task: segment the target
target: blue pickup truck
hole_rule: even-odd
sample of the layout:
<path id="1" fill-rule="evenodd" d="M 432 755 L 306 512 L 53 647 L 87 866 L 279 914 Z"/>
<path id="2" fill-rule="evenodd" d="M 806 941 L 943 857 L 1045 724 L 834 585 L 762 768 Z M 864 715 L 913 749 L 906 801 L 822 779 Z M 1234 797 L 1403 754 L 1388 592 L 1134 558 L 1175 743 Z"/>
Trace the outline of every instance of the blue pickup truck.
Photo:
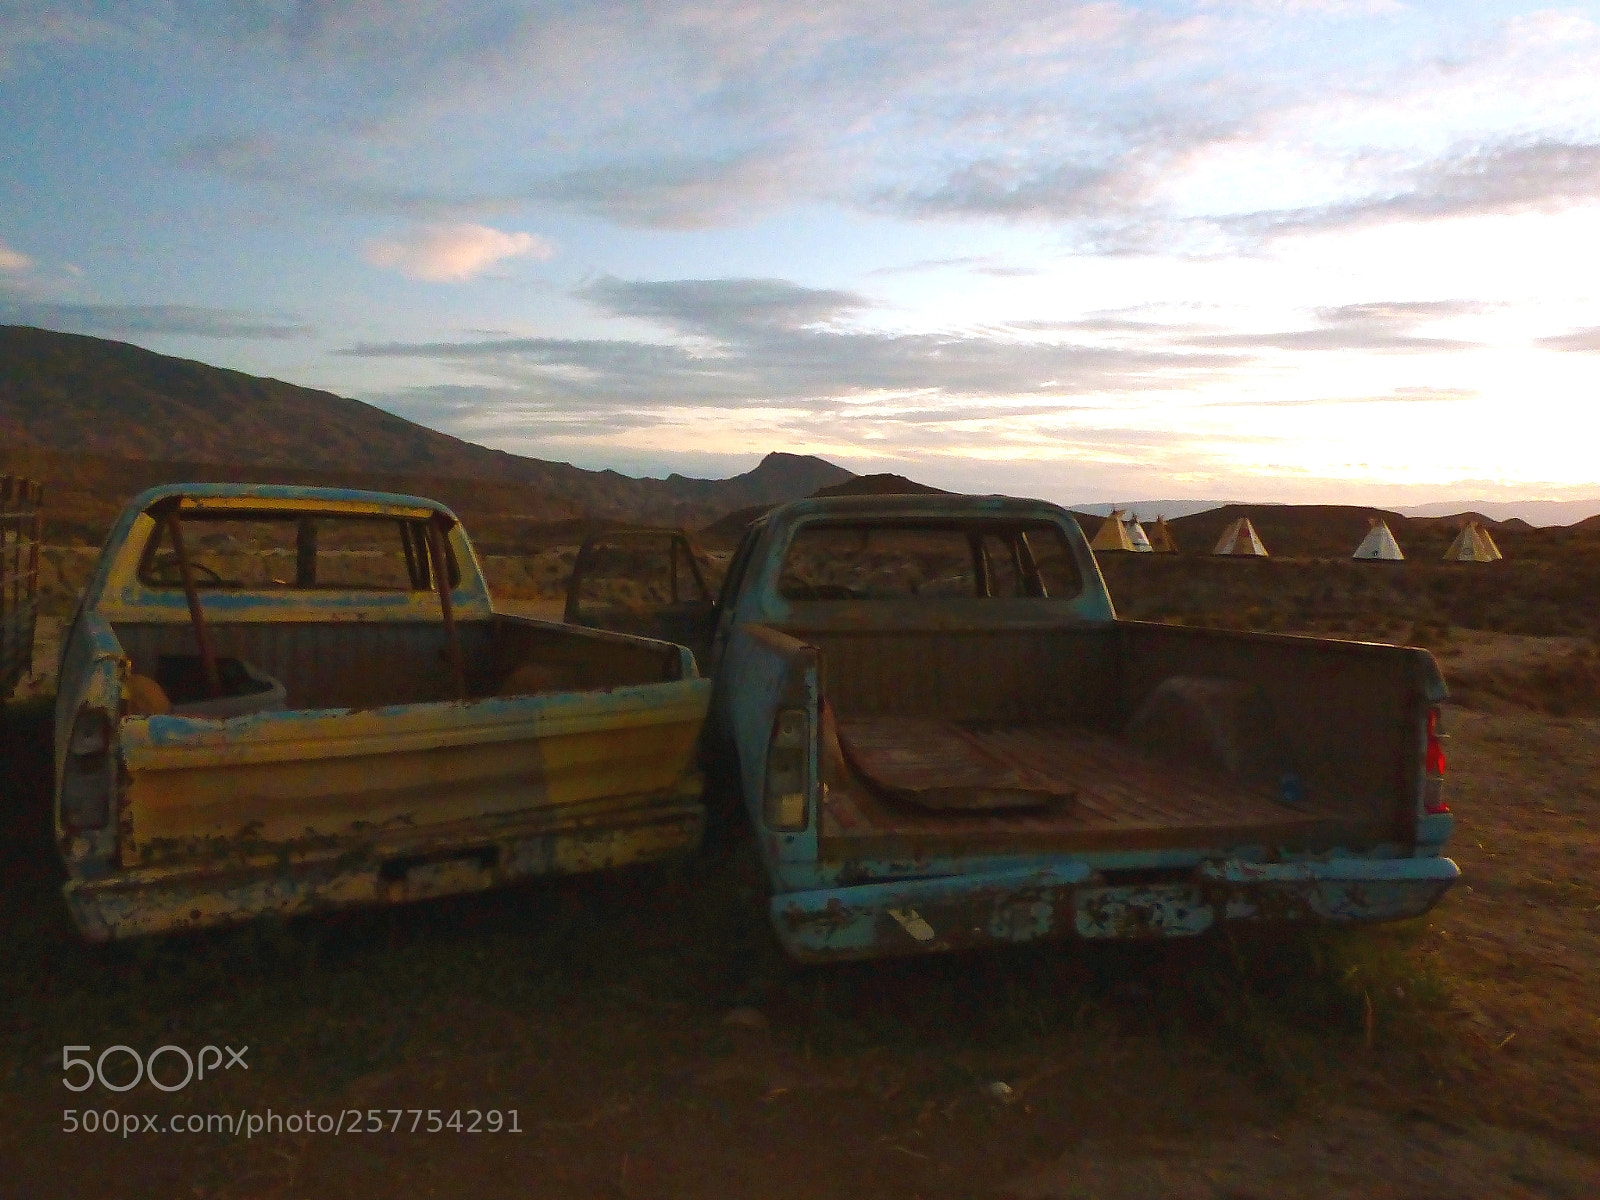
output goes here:
<path id="1" fill-rule="evenodd" d="M 1125 938 L 1196 934 L 1229 921 L 1386 921 L 1425 913 L 1460 874 L 1443 850 L 1453 823 L 1444 799 L 1439 705 L 1448 694 L 1434 659 L 1425 649 L 1119 620 L 1088 544 L 1072 517 L 1055 505 L 1001 496 L 822 497 L 782 505 L 751 525 L 730 559 L 716 600 L 681 535 L 660 533 L 671 585 L 638 590 L 623 604 L 583 607 L 604 550 L 586 546 L 573 582 L 568 619 L 666 633 L 694 647 L 715 683 L 706 736 L 708 772 L 744 803 L 771 882 L 771 923 L 787 953 L 802 962 L 858 958 L 1062 937 Z"/>

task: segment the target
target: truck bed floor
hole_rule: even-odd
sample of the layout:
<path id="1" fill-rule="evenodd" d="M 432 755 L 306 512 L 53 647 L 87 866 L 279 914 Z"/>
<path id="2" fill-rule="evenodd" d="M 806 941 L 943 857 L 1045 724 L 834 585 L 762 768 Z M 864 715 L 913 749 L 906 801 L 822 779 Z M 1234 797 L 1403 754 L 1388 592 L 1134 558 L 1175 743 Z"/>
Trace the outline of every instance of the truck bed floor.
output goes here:
<path id="1" fill-rule="evenodd" d="M 830 778 L 821 809 L 819 849 L 824 857 L 851 858 L 949 853 L 1042 851 L 1254 845 L 1288 846 L 1330 844 L 1352 837 L 1383 837 L 1387 826 L 1328 803 L 1302 802 L 1289 806 L 1268 786 L 1251 786 L 1218 770 L 1165 761 L 1140 753 L 1112 735 L 1061 722 L 939 730 L 944 722 L 886 718 L 873 739 L 898 738 L 901 756 L 940 755 L 948 741 L 959 738 L 1023 769 L 1070 786 L 1076 798 L 1060 807 L 976 812 L 931 811 L 884 795 L 862 776 L 847 770 Z M 859 718 L 846 723 L 859 729 Z"/>

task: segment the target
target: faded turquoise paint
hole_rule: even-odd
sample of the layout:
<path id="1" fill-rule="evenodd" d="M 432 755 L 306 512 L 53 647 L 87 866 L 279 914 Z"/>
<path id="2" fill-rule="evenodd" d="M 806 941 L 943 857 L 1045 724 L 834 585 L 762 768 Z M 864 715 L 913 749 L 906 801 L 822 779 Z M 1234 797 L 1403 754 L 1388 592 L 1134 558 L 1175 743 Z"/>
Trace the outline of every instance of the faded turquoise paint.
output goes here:
<path id="1" fill-rule="evenodd" d="M 1208 862 L 1267 863 L 1320 863 L 1413 858 L 1409 847 L 1391 842 L 1362 847 L 1337 847 L 1317 853 L 1286 853 L 1266 845 L 1083 852 L 1066 859 L 1058 853 L 941 856 L 902 860 L 806 861 L 776 863 L 772 872 L 774 887 L 783 893 L 825 888 L 844 888 L 877 882 L 1023 870 L 1053 869 L 1066 861 L 1083 864 L 1096 872 L 1167 870 L 1193 870 Z"/>
<path id="2" fill-rule="evenodd" d="M 766 829 L 763 811 L 768 743 L 778 709 L 791 706 L 804 708 L 812 730 L 816 725 L 817 686 L 815 652 L 798 641 L 763 626 L 746 626 L 733 630 L 729 650 L 725 655 L 721 695 L 728 707 L 727 719 L 737 746 L 743 792 L 753 828 Z M 815 860 L 816 788 L 808 785 L 817 778 L 814 737 L 809 739 L 806 829 L 797 833 L 775 832 L 769 851 L 775 856 Z"/>
<path id="3" fill-rule="evenodd" d="M 1266 844 L 1092 852 L 965 855 L 839 862 L 819 860 L 817 836 L 819 788 L 816 738 L 812 739 L 807 829 L 792 834 L 766 828 L 763 809 L 766 755 L 776 709 L 803 696 L 814 732 L 823 665 L 812 648 L 772 627 L 792 626 L 869 630 L 895 628 L 893 602 L 787 602 L 777 586 L 791 539 L 809 523 L 846 519 L 1048 521 L 1063 529 L 1085 583 L 1073 600 L 940 600 L 938 610 L 918 611 L 918 628 L 983 625 L 997 628 L 1113 622 L 1116 614 L 1095 558 L 1077 522 L 1055 504 L 1002 497 L 878 496 L 803 500 L 780 506 L 752 526 L 748 571 L 720 619 L 721 656 L 716 665 L 716 719 L 737 753 L 746 802 L 775 894 L 768 914 L 786 951 L 802 961 L 868 957 L 1060 937 L 1155 937 L 1195 935 L 1226 921 L 1316 920 L 1339 923 L 1396 919 L 1426 912 L 1460 875 L 1455 863 L 1438 855 L 1451 830 L 1449 815 L 1419 816 L 1416 843 L 1393 841 L 1297 854 Z M 1417 697 L 1435 705 L 1448 695 L 1436 664 L 1427 653 L 1373 645 L 1371 653 L 1410 653 L 1415 660 Z M 1170 872 L 1169 882 L 1119 885 L 1118 871 Z M 1417 710 L 1416 782 L 1420 796 L 1424 712 Z M 1261 644 L 1301 642 L 1291 635 L 1248 635 Z"/>
<path id="4" fill-rule="evenodd" d="M 123 734 L 127 747 L 169 748 L 196 745 L 236 745 L 246 742 L 290 741 L 322 735 L 318 726 L 359 712 L 372 722 L 397 721 L 424 725 L 443 738 L 454 728 L 475 731 L 483 741 L 497 726 L 518 727 L 534 723 L 552 727 L 569 726 L 576 722 L 597 727 L 614 727 L 616 717 L 630 713 L 659 714 L 663 720 L 677 719 L 665 704 L 665 695 L 694 706 L 708 701 L 711 683 L 690 672 L 684 679 L 667 683 L 620 686 L 607 689 L 394 705 L 357 710 L 347 708 L 301 709 L 256 713 L 223 720 L 167 715 L 152 716 Z"/>
<path id="5" fill-rule="evenodd" d="M 176 716 L 124 717 L 122 687 L 128 667 L 113 621 L 191 623 L 186 599 L 179 588 L 145 587 L 136 568 L 155 525 L 148 509 L 175 498 L 213 512 L 355 515 L 418 520 L 437 514 L 450 522 L 449 538 L 461 575 L 452 597 L 457 619 L 487 619 L 494 611 L 476 554 L 451 510 L 426 498 L 365 491 L 269 485 L 173 484 L 145 491 L 123 510 L 109 535 L 64 645 L 56 714 L 58 842 L 70 877 L 63 890 L 78 926 L 91 939 L 225 923 L 269 911 L 288 913 L 489 887 L 535 874 L 596 870 L 680 853 L 698 843 L 704 820 L 699 773 L 689 750 L 710 698 L 711 681 L 699 677 L 691 651 L 675 646 L 681 676 L 653 684 L 418 704 L 258 713 L 224 721 Z M 274 842 L 269 862 L 253 862 L 250 845 L 226 835 L 223 855 L 195 864 L 150 859 L 137 866 L 123 857 L 135 833 L 139 781 L 161 773 L 287 763 L 286 781 L 310 761 L 369 756 L 396 771 L 394 754 L 411 754 L 430 764 L 438 751 L 548 740 L 576 739 L 562 786 L 584 806 L 580 816 L 544 807 L 545 760 L 505 778 L 528 791 L 529 808 L 478 811 L 418 824 L 409 812 L 352 825 L 329 838 L 293 835 Z M 206 588 L 203 607 L 219 622 L 440 621 L 436 592 L 243 591 Z M 63 824 L 62 773 L 77 718 L 104 716 L 113 741 L 105 753 L 81 749 L 72 762 L 105 771 L 101 825 L 74 832 Z M 461 780 L 420 774 L 445 800 L 458 782 L 471 803 L 487 778 L 471 774 L 482 755 L 456 755 L 468 764 Z M 272 799 L 223 780 L 214 796 L 223 805 Z M 666 648 L 654 640 L 583 630 L 582 638 Z M 670 760 L 633 753 L 658 743 L 674 745 Z M 210 838 L 201 804 L 198 840 Z"/>
<path id="6" fill-rule="evenodd" d="M 1315 921 L 1339 924 L 1395 920 L 1424 914 L 1460 875 L 1450 859 L 1390 859 L 1355 858 L 1284 863 L 1206 862 L 1187 878 L 1165 883 L 1123 885 L 1095 883 L 1098 872 L 1086 861 L 1062 860 L 1032 868 L 982 871 L 970 868 L 958 875 L 792 892 L 772 897 L 770 918 L 786 950 L 797 959 L 814 961 L 923 953 L 1053 938 L 1115 939 L 1196 936 L 1223 922 Z"/>

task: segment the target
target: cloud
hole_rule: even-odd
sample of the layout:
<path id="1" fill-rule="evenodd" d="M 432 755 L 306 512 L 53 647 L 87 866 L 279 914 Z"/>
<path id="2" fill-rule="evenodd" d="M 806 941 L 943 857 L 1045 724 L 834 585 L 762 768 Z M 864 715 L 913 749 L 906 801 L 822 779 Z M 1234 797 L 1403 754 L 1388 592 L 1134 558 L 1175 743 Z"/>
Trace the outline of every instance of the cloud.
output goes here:
<path id="1" fill-rule="evenodd" d="M 554 255 L 554 246 L 543 238 L 524 232 L 508 232 L 476 224 L 431 224 L 418 226 L 397 237 L 367 241 L 363 250 L 364 259 L 373 265 L 394 270 L 410 278 L 436 282 L 459 282 L 469 280 L 508 258 L 528 256 L 543 260 Z"/>
<path id="2" fill-rule="evenodd" d="M 1551 350 L 1600 354 L 1600 325 L 1574 330 L 1564 334 L 1540 338 L 1535 341 L 1535 345 Z"/>
<path id="3" fill-rule="evenodd" d="M 1378 395 L 1312 398 L 1307 399 L 1208 401 L 1200 406 L 1207 408 L 1261 408 L 1328 407 L 1361 404 L 1428 403 L 1450 403 L 1478 398 L 1482 393 L 1469 389 L 1437 388 L 1410 386 L 1396 388 L 1387 393 Z"/>
<path id="4" fill-rule="evenodd" d="M 756 330 L 785 330 L 793 332 L 872 306 L 872 302 L 855 292 L 804 287 L 779 279 L 710 279 L 663 281 L 633 281 L 606 276 L 579 289 L 578 296 L 596 303 L 612 315 L 649 319 L 684 332 L 738 337 Z"/>
<path id="5" fill-rule="evenodd" d="M 135 305 L 55 303 L 0 299 L 0 319 L 6 323 L 30 325 L 97 336 L 120 336 L 162 334 L 259 340 L 282 340 L 315 336 L 316 330 L 303 324 L 264 320 L 259 316 L 234 310 L 182 305 Z"/>
<path id="6" fill-rule="evenodd" d="M 655 155 L 578 169 L 530 180 L 518 190 L 521 197 L 603 217 L 621 225 L 642 228 L 695 229 L 739 223 L 807 191 L 807 180 L 815 181 L 815 159 L 792 145 L 770 145 L 710 155 L 683 154 Z"/>
<path id="7" fill-rule="evenodd" d="M 181 164 L 356 211 L 432 221 L 485 221 L 534 206 L 572 210 L 632 228 L 693 229 L 738 224 L 787 205 L 830 204 L 910 218 L 1039 221 L 1064 226 L 1070 246 L 1101 253 L 1180 249 L 1385 220 L 1425 219 L 1448 211 L 1570 204 L 1590 193 L 1582 132 L 1592 130 L 1593 22 L 1570 12 L 1464 15 L 1443 34 L 1400 38 L 1396 21 L 1421 21 L 1392 0 L 1257 0 L 1236 4 L 1133 5 L 1105 0 L 927 0 L 912 22 L 894 0 L 744 0 L 740 3 L 508 0 L 175 0 L 146 6 L 24 0 L 19 30 L 99 20 L 175 64 L 198 52 L 287 84 L 293 106 L 268 111 L 256 129 L 217 129 L 178 152 Z M 1249 188 L 1228 187 L 1194 212 L 1190 183 L 1219 160 L 1246 168 L 1227 180 L 1314 177 L 1319 182 L 1285 188 L 1282 204 L 1253 211 Z M 1465 148 L 1418 166 L 1418 130 Z"/>
<path id="8" fill-rule="evenodd" d="M 1396 189 L 1350 201 L 1301 208 L 1263 211 L 1226 218 L 1218 223 L 1229 231 L 1266 236 L 1335 231 L 1393 222 L 1553 212 L 1600 202 L 1600 143 L 1539 140 L 1528 142 L 1497 142 L 1460 150 L 1400 174 Z"/>
<path id="9" fill-rule="evenodd" d="M 101 39 L 113 31 L 111 24 L 89 13 L 66 11 L 70 6 L 36 0 L 7 0 L 5 7 L 0 10 L 0 75 L 12 66 L 20 51 L 57 44 L 84 43 Z"/>
<path id="10" fill-rule="evenodd" d="M 960 267 L 976 268 L 994 262 L 989 256 L 960 256 L 949 258 L 919 260 L 905 265 L 877 268 L 866 273 L 872 276 L 891 276 Z"/>
<path id="11" fill-rule="evenodd" d="M 575 293 L 612 316 L 649 321 L 661 327 L 668 341 L 538 338 L 502 338 L 455 342 L 360 344 L 340 352 L 355 357 L 414 358 L 454 364 L 515 388 L 527 400 L 620 410 L 632 406 L 815 407 L 864 398 L 916 396 L 920 404 L 978 401 L 970 415 L 982 416 L 985 400 L 1000 397 L 1056 397 L 1103 392 L 1134 392 L 1188 386 L 1220 370 L 1244 364 L 1242 356 L 1211 351 L 1110 347 L 981 331 L 899 333 L 861 326 L 873 302 L 854 292 L 814 288 L 774 279 L 637 281 L 606 277 L 591 282 Z"/>
<path id="12" fill-rule="evenodd" d="M 30 257 L 9 247 L 4 241 L 0 239 L 0 271 L 17 272 L 26 271 L 32 267 L 33 261 Z"/>
<path id="13" fill-rule="evenodd" d="M 1262 332 L 1206 333 L 1182 335 L 1177 339 L 1189 345 L 1246 350 L 1382 352 L 1387 353 L 1423 353 L 1473 349 L 1480 343 L 1456 339 L 1420 336 L 1412 330 L 1431 321 L 1477 314 L 1493 307 L 1481 302 L 1464 300 L 1371 302 L 1316 309 L 1314 314 L 1324 323 L 1315 328 Z"/>

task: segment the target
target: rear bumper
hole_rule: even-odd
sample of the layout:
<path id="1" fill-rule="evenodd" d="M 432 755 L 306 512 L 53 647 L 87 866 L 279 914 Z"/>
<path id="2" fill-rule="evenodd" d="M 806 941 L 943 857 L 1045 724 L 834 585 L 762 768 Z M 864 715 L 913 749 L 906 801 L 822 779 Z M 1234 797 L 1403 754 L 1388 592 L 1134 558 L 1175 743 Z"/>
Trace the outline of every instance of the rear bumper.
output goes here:
<path id="1" fill-rule="evenodd" d="M 1203 863 L 1184 879 L 1128 885 L 1100 884 L 1086 863 L 1066 862 L 1041 869 L 1021 869 L 778 894 L 771 901 L 771 920 L 786 953 L 800 961 L 822 961 L 935 952 L 1051 938 L 1126 939 L 1198 935 L 1223 922 L 1307 922 L 1343 924 L 1403 919 L 1427 912 L 1461 874 L 1450 858 L 1415 859 L 1340 859 L 1312 862 L 1256 864 L 1229 860 Z"/>
<path id="2" fill-rule="evenodd" d="M 704 809 L 698 798 L 698 777 L 691 777 L 674 794 L 635 798 L 635 803 L 611 809 L 602 816 L 562 826 L 545 821 L 410 842 L 348 846 L 295 861 L 187 871 L 159 870 L 126 871 L 95 881 L 70 880 L 63 889 L 69 911 L 83 938 L 92 942 L 233 924 L 265 915 L 291 916 L 346 907 L 395 903 L 484 890 L 539 876 L 576 874 L 668 858 L 697 846 L 704 830 Z"/>

